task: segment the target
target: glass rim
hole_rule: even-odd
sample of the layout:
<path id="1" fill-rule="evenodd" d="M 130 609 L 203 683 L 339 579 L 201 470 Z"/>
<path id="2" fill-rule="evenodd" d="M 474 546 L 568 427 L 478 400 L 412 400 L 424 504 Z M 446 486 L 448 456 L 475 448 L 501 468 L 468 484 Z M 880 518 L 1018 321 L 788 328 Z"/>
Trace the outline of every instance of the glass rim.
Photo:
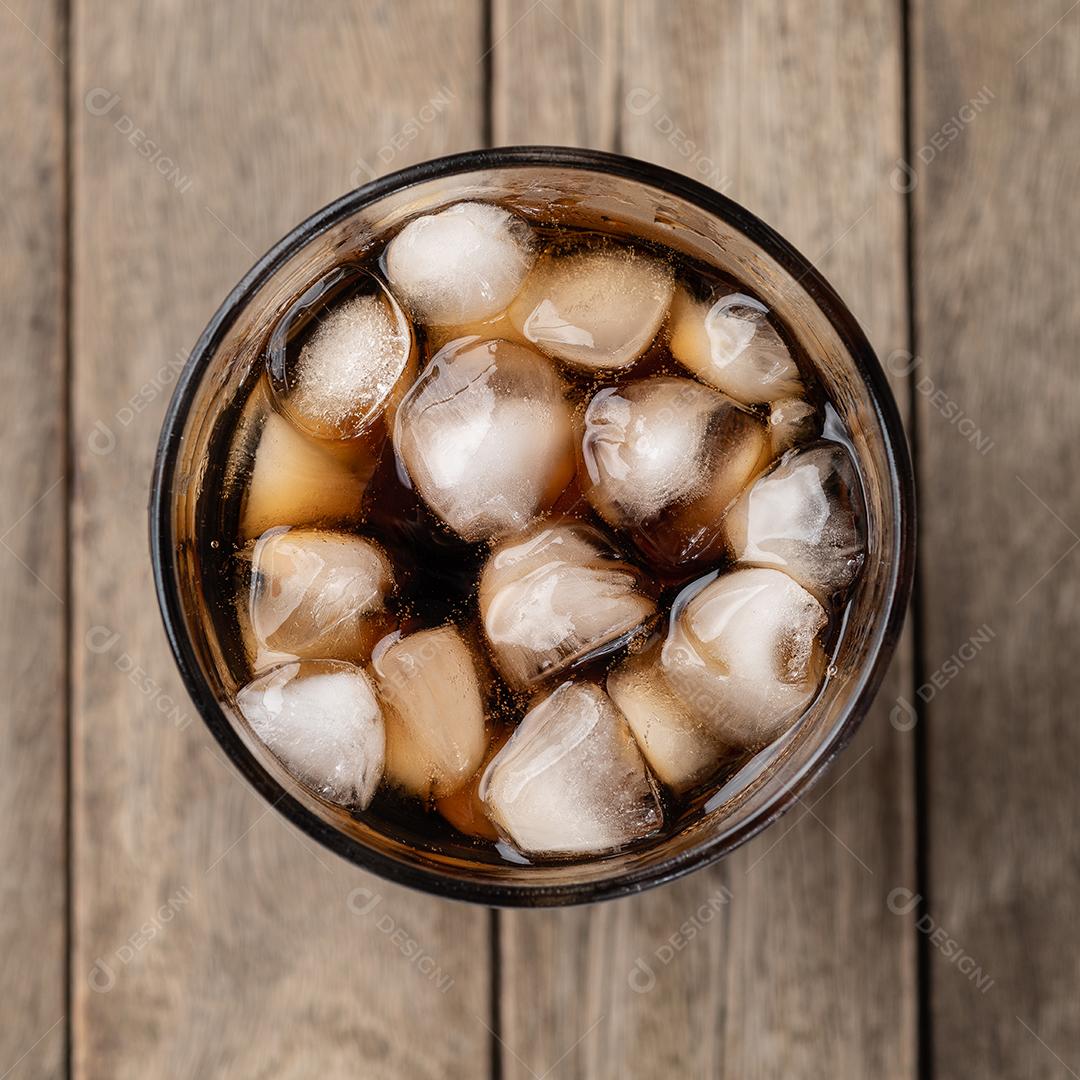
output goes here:
<path id="1" fill-rule="evenodd" d="M 153 469 L 149 506 L 150 551 L 155 589 L 169 645 L 187 691 L 205 723 L 231 761 L 258 793 L 295 825 L 339 856 L 388 880 L 443 897 L 503 907 L 537 907 L 586 903 L 629 895 L 668 882 L 720 859 L 759 833 L 796 804 L 852 738 L 877 693 L 898 640 L 912 590 L 916 537 L 914 472 L 899 409 L 878 358 L 854 316 L 816 267 L 774 229 L 729 197 L 677 172 L 623 155 L 587 149 L 538 145 L 482 149 L 431 159 L 378 178 L 342 196 L 300 222 L 255 262 L 226 297 L 203 331 L 181 371 L 163 422 Z M 421 183 L 465 173 L 527 166 L 575 169 L 621 177 L 676 196 L 737 229 L 797 280 L 837 333 L 867 391 L 883 433 L 890 481 L 890 511 L 897 521 L 885 604 L 860 671 L 832 734 L 790 782 L 783 785 L 743 824 L 648 866 L 620 872 L 607 879 L 549 885 L 508 884 L 485 880 L 462 880 L 438 869 L 399 862 L 345 834 L 314 814 L 270 774 L 247 747 L 221 707 L 202 670 L 188 633 L 179 584 L 172 495 L 182 435 L 203 374 L 229 329 L 262 285 L 294 254 L 332 226 L 387 195 Z"/>

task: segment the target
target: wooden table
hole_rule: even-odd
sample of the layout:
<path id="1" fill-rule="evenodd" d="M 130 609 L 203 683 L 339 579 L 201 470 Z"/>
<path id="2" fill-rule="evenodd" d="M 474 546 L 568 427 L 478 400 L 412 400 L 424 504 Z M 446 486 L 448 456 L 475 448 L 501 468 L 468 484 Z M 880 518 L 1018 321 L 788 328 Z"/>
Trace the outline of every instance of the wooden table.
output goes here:
<path id="1" fill-rule="evenodd" d="M 1080 312 L 1080 9 L 1069 1 L 823 0 L 807 3 L 537 0 L 193 4 L 174 0 L 3 0 L 0 10 L 2 172 L 3 464 L 0 470 L 0 763 L 0 1077 L 389 1077 L 1066 1078 L 1080 1075 L 1080 807 L 1076 635 L 1080 587 L 1080 489 L 1075 478 Z M 498 914 L 392 888 L 315 847 L 251 792 L 194 717 L 166 647 L 150 582 L 144 511 L 154 443 L 178 367 L 213 309 L 260 252 L 306 214 L 373 175 L 468 146 L 531 142 L 609 147 L 704 178 L 763 216 L 819 264 L 859 316 L 894 379 L 916 453 L 921 495 L 920 577 L 905 641 L 871 718 L 811 801 L 721 865 L 640 897 L 588 909 Z"/>

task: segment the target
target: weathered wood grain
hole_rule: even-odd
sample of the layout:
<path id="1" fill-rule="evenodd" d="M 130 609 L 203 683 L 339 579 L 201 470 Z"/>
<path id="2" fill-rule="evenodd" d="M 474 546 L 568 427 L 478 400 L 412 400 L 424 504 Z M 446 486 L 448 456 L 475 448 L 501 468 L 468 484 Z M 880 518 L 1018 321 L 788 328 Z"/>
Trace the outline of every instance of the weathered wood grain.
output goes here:
<path id="1" fill-rule="evenodd" d="M 725 864 L 662 890 L 595 909 L 502 916 L 502 1065 L 510 1078 L 554 1068 L 559 1076 L 683 1075 L 740 1077 L 915 1076 L 917 1049 L 914 926 L 887 909 L 887 894 L 914 881 L 913 737 L 889 727 L 888 709 L 910 682 L 910 650 L 906 644 L 863 731 L 810 801 Z M 496 48 L 496 139 L 523 142 L 594 130 L 588 111 L 617 85 L 621 148 L 719 186 L 779 228 L 833 279 L 884 356 L 906 345 L 903 203 L 888 178 L 902 147 L 901 30 L 896 5 L 837 2 L 816 6 L 628 3 L 621 15 L 619 71 L 597 60 L 574 5 L 547 4 L 533 12 L 534 34 L 559 41 L 546 51 L 509 31 Z M 564 63 L 576 79 L 552 77 L 546 56 L 557 49 L 574 51 Z M 529 6 L 526 2 L 499 4 L 497 25 L 509 27 Z"/>
<path id="2" fill-rule="evenodd" d="M 385 886 L 316 848 L 252 795 L 204 734 L 172 668 L 152 596 L 144 535 L 146 489 L 158 426 L 180 359 L 221 297 L 262 249 L 310 210 L 371 175 L 481 141 L 485 64 L 490 61 L 492 139 L 620 148 L 721 186 L 792 238 L 841 289 L 884 358 L 905 347 L 903 191 L 899 7 L 831 0 L 817 6 L 494 0 L 486 41 L 483 5 L 425 0 L 352 6 L 72 3 L 73 476 L 65 478 L 64 4 L 0 4 L 0 84 L 5 102 L 0 309 L 6 337 L 0 480 L 0 760 L 19 762 L 0 790 L 1 1077 L 64 1076 L 68 1020 L 76 1077 L 486 1076 L 489 1050 L 488 915 Z M 1075 993 L 1080 967 L 1072 915 L 1080 864 L 1068 652 L 1079 585 L 1080 507 L 1068 464 L 1077 407 L 1076 202 L 1080 12 L 1062 0 L 1015 6 L 914 2 L 912 35 L 917 360 L 892 362 L 899 392 L 915 387 L 922 500 L 923 729 L 928 751 L 928 920 L 889 912 L 891 890 L 922 888 L 914 873 L 913 737 L 886 722 L 895 698 L 913 699 L 907 645 L 862 734 L 814 795 L 813 814 L 796 812 L 721 867 L 644 896 L 588 910 L 501 915 L 501 1075 L 915 1076 L 917 939 L 928 957 L 933 1076 L 1059 1076 L 1080 1072 Z M 73 684 L 73 1015 L 65 998 L 65 622 L 70 616 Z M 396 951 L 383 919 L 351 913 L 348 898 L 371 899 L 454 980 L 444 992 Z M 73 493 L 72 609 L 65 612 L 64 494 Z M 688 946 L 677 936 L 689 919 L 700 925 Z M 410 125 L 434 101 L 434 120 Z"/>
<path id="3" fill-rule="evenodd" d="M 1080 10 L 1057 0 L 996 7 L 991 19 L 977 3 L 915 4 L 915 85 L 913 139 L 919 364 L 914 371 L 920 422 L 925 615 L 924 716 L 928 745 L 930 833 L 927 941 L 934 1026 L 934 1075 L 942 1080 L 973 1076 L 1065 1077 L 1080 1072 L 1080 964 L 1075 915 L 1080 878 L 1080 745 L 1074 689 L 1076 613 L 1080 592 L 1080 493 L 1075 480 L 1075 428 L 1080 399 L 1077 341 L 1080 330 L 1077 179 L 1080 174 Z"/>
<path id="4" fill-rule="evenodd" d="M 529 0 L 494 0 L 491 11 L 491 111 L 494 144 L 527 143 L 611 148 L 617 140 L 621 109 L 619 98 L 620 44 L 624 5 L 618 0 L 547 0 L 539 4 Z"/>
<path id="5" fill-rule="evenodd" d="M 0 431 L 5 439 L 0 479 L 0 757 L 5 773 L 0 789 L 0 967 L 0 1074 L 12 1080 L 63 1075 L 66 1043 L 65 956 L 66 763 L 65 598 L 64 179 L 64 41 L 62 5 L 17 1 L 0 9 L 0 98 L 9 104 L 0 114 L 4 164 L 0 174 L 0 321 L 5 333 L 0 365 L 5 392 L 0 395 Z"/>
<path id="6" fill-rule="evenodd" d="M 76 466 L 74 593 L 75 850 L 74 1065 L 78 1077 L 476 1077 L 488 1064 L 488 919 L 484 912 L 383 885 L 318 849 L 257 798 L 218 752 L 183 693 L 164 642 L 151 588 L 144 527 L 148 480 L 160 420 L 182 356 L 220 300 L 261 251 L 309 212 L 375 173 L 477 142 L 482 126 L 481 8 L 445 2 L 342 4 L 89 3 L 74 3 L 74 431 Z M 402 955 L 387 929 L 403 928 L 453 981 L 441 987 Z M 354 914 L 347 901 L 357 888 L 383 898 L 372 915 Z M 436 94 L 446 102 L 429 123 L 408 124 Z"/>

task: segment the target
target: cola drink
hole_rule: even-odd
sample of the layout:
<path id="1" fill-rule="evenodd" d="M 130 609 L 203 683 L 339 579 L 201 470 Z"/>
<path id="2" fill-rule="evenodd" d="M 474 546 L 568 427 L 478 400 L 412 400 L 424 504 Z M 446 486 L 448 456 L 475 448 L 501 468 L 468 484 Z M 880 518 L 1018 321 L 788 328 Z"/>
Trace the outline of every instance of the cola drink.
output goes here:
<path id="1" fill-rule="evenodd" d="M 859 462 L 807 354 L 750 285 L 614 223 L 587 229 L 492 203 L 463 202 L 414 217 L 300 290 L 274 322 L 245 386 L 227 453 L 236 490 L 235 532 L 214 537 L 203 576 L 209 605 L 221 618 L 238 713 L 286 770 L 313 795 L 419 845 L 466 844 L 480 858 L 520 862 L 593 858 L 649 842 L 686 826 L 745 763 L 797 729 L 824 685 L 844 613 L 868 555 Z"/>

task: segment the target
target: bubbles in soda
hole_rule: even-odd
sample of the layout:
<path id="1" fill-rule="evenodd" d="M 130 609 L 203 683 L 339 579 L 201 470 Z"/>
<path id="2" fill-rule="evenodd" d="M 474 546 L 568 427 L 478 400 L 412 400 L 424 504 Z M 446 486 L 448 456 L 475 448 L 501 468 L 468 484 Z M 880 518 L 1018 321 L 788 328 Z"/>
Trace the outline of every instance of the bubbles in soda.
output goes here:
<path id="1" fill-rule="evenodd" d="M 222 636 L 239 712 L 272 754 L 308 791 L 406 842 L 496 862 L 589 858 L 652 842 L 687 825 L 750 759 L 801 722 L 823 685 L 847 603 L 868 554 L 859 472 L 807 354 L 748 284 L 616 225 L 552 223 L 509 206 L 464 202 L 413 219 L 313 282 L 285 306 L 245 384 L 229 446 L 228 526 L 205 547 L 205 594 Z"/>

